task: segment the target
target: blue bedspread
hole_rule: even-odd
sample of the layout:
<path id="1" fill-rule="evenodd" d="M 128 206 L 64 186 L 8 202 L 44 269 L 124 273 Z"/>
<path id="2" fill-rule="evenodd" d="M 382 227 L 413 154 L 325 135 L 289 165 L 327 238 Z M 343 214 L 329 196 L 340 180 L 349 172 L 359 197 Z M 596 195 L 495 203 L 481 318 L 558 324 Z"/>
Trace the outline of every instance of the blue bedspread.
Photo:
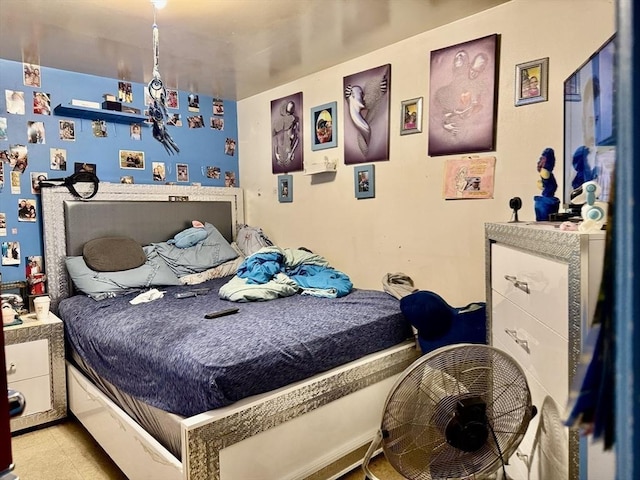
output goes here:
<path id="1" fill-rule="evenodd" d="M 334 299 L 297 295 L 264 302 L 237 304 L 219 299 L 216 292 L 230 277 L 208 281 L 198 286 L 212 288 L 207 295 L 176 300 L 173 293 L 191 290 L 189 286 L 167 287 L 164 299 L 130 306 L 129 301 L 136 294 L 99 301 L 83 296 L 76 296 L 63 300 L 59 306 L 59 313 L 64 322 L 66 339 L 97 373 L 124 391 L 155 407 L 184 416 L 189 416 L 227 405 L 246 397 L 275 389 L 400 343 L 411 336 L 411 329 L 401 312 L 398 300 L 385 292 L 355 289 L 347 296 Z M 240 313 L 210 320 L 204 319 L 204 314 L 239 305 Z"/>

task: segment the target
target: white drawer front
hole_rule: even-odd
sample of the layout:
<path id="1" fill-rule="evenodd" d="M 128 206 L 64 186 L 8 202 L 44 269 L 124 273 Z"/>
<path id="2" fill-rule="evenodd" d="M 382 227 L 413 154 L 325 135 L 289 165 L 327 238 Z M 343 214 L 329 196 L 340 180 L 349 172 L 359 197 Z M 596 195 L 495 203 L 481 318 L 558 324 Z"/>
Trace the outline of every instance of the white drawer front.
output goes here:
<path id="1" fill-rule="evenodd" d="M 520 251 L 501 244 L 492 244 L 491 283 L 493 289 L 554 330 L 564 338 L 568 338 L 568 264 Z"/>
<path id="2" fill-rule="evenodd" d="M 5 349 L 7 369 L 7 379 L 9 383 L 50 374 L 49 373 L 49 364 L 48 341 L 44 339 L 17 344 L 7 345 Z"/>
<path id="3" fill-rule="evenodd" d="M 26 401 L 25 410 L 21 416 L 25 416 L 37 413 L 46 412 L 52 408 L 50 377 L 46 375 L 44 376 L 13 382 L 9 382 L 8 387 L 23 394 Z"/>
<path id="4" fill-rule="evenodd" d="M 523 369 L 529 371 L 548 391 L 551 396 L 563 406 L 566 402 L 568 395 L 568 341 L 499 294 L 493 291 L 492 298 L 492 330 L 493 342 L 503 344 L 507 352 L 515 358 Z M 519 344 L 516 340 L 526 342 L 526 346 Z"/>

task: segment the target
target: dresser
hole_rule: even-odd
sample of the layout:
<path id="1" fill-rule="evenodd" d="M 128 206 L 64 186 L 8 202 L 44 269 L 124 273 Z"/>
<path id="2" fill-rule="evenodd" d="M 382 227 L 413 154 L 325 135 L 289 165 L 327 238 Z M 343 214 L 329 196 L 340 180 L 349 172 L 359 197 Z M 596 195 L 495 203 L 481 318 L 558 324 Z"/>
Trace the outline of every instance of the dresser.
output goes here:
<path id="1" fill-rule="evenodd" d="M 48 319 L 44 321 L 38 321 L 30 316 L 24 317 L 23 324 L 4 328 L 6 364 L 8 387 L 22 393 L 26 400 L 26 408 L 22 415 L 11 419 L 11 431 L 15 432 L 47 423 L 66 417 L 67 411 L 65 365 L 63 323 L 51 312 Z"/>
<path id="2" fill-rule="evenodd" d="M 556 223 L 520 223 L 489 223 L 485 225 L 486 279 L 488 323 L 490 331 L 490 343 L 510 354 L 524 369 L 538 414 L 531 422 L 516 455 L 510 459 L 507 472 L 513 480 L 606 480 L 615 478 L 614 454 L 602 452 L 601 444 L 591 445 L 591 440 L 563 426 L 569 391 L 578 364 L 582 346 L 594 315 L 600 285 L 605 245 L 605 232 L 586 233 L 560 231 Z"/>

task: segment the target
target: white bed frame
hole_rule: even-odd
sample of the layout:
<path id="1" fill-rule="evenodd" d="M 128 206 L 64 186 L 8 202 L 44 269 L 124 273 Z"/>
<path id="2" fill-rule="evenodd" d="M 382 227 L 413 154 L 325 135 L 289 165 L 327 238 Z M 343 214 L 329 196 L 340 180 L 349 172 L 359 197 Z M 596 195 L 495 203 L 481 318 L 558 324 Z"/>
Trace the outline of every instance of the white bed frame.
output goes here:
<path id="1" fill-rule="evenodd" d="M 181 422 L 182 462 L 177 459 L 97 388 L 73 364 L 67 363 L 67 375 L 69 408 L 130 480 L 256 480 L 335 479 L 360 464 L 380 424 L 384 402 L 395 380 L 418 356 L 414 341 L 407 342 L 277 390 L 245 399 L 227 407 L 213 410 L 185 419 Z M 71 292 L 64 265 L 66 242 L 63 201 L 74 199 L 64 187 L 45 188 L 42 195 L 46 268 L 49 279 L 49 291 L 54 307 Z M 242 190 L 235 188 L 101 184 L 96 200 L 158 200 L 167 201 L 169 196 L 188 197 L 190 201 L 219 201 L 233 203 L 233 224 L 244 223 Z"/>

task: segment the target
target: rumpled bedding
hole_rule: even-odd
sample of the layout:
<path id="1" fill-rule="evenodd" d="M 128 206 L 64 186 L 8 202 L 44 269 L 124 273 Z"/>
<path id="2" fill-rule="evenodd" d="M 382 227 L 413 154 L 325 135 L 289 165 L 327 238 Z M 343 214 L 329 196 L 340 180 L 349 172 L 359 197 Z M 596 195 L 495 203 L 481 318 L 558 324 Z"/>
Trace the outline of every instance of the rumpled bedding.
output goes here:
<path id="1" fill-rule="evenodd" d="M 263 247 L 255 253 L 246 258 L 238 268 L 236 276 L 220 288 L 219 293 L 220 298 L 236 302 L 264 301 L 294 295 L 299 292 L 305 295 L 333 298 L 343 297 L 351 292 L 353 285 L 347 275 L 331 267 L 328 261 L 324 257 L 302 249 L 281 248 L 276 246 Z"/>
<path id="2" fill-rule="evenodd" d="M 293 295 L 266 302 L 249 302 L 241 304 L 239 313 L 214 319 L 205 319 L 204 314 L 229 308 L 230 303 L 219 298 L 216 291 L 231 279 L 227 277 L 201 283 L 197 288 L 209 288 L 208 294 L 179 299 L 174 294 L 189 291 L 190 286 L 172 286 L 164 288 L 164 297 L 135 305 L 128 303 L 135 295 L 124 295 L 97 302 L 82 294 L 61 300 L 58 311 L 64 323 L 66 340 L 99 375 L 125 392 L 155 407 L 184 416 L 190 416 L 227 405 L 246 397 L 273 390 L 398 344 L 411 337 L 411 327 L 402 314 L 398 300 L 382 291 L 354 289 L 349 295 L 331 299 L 307 295 Z"/>

